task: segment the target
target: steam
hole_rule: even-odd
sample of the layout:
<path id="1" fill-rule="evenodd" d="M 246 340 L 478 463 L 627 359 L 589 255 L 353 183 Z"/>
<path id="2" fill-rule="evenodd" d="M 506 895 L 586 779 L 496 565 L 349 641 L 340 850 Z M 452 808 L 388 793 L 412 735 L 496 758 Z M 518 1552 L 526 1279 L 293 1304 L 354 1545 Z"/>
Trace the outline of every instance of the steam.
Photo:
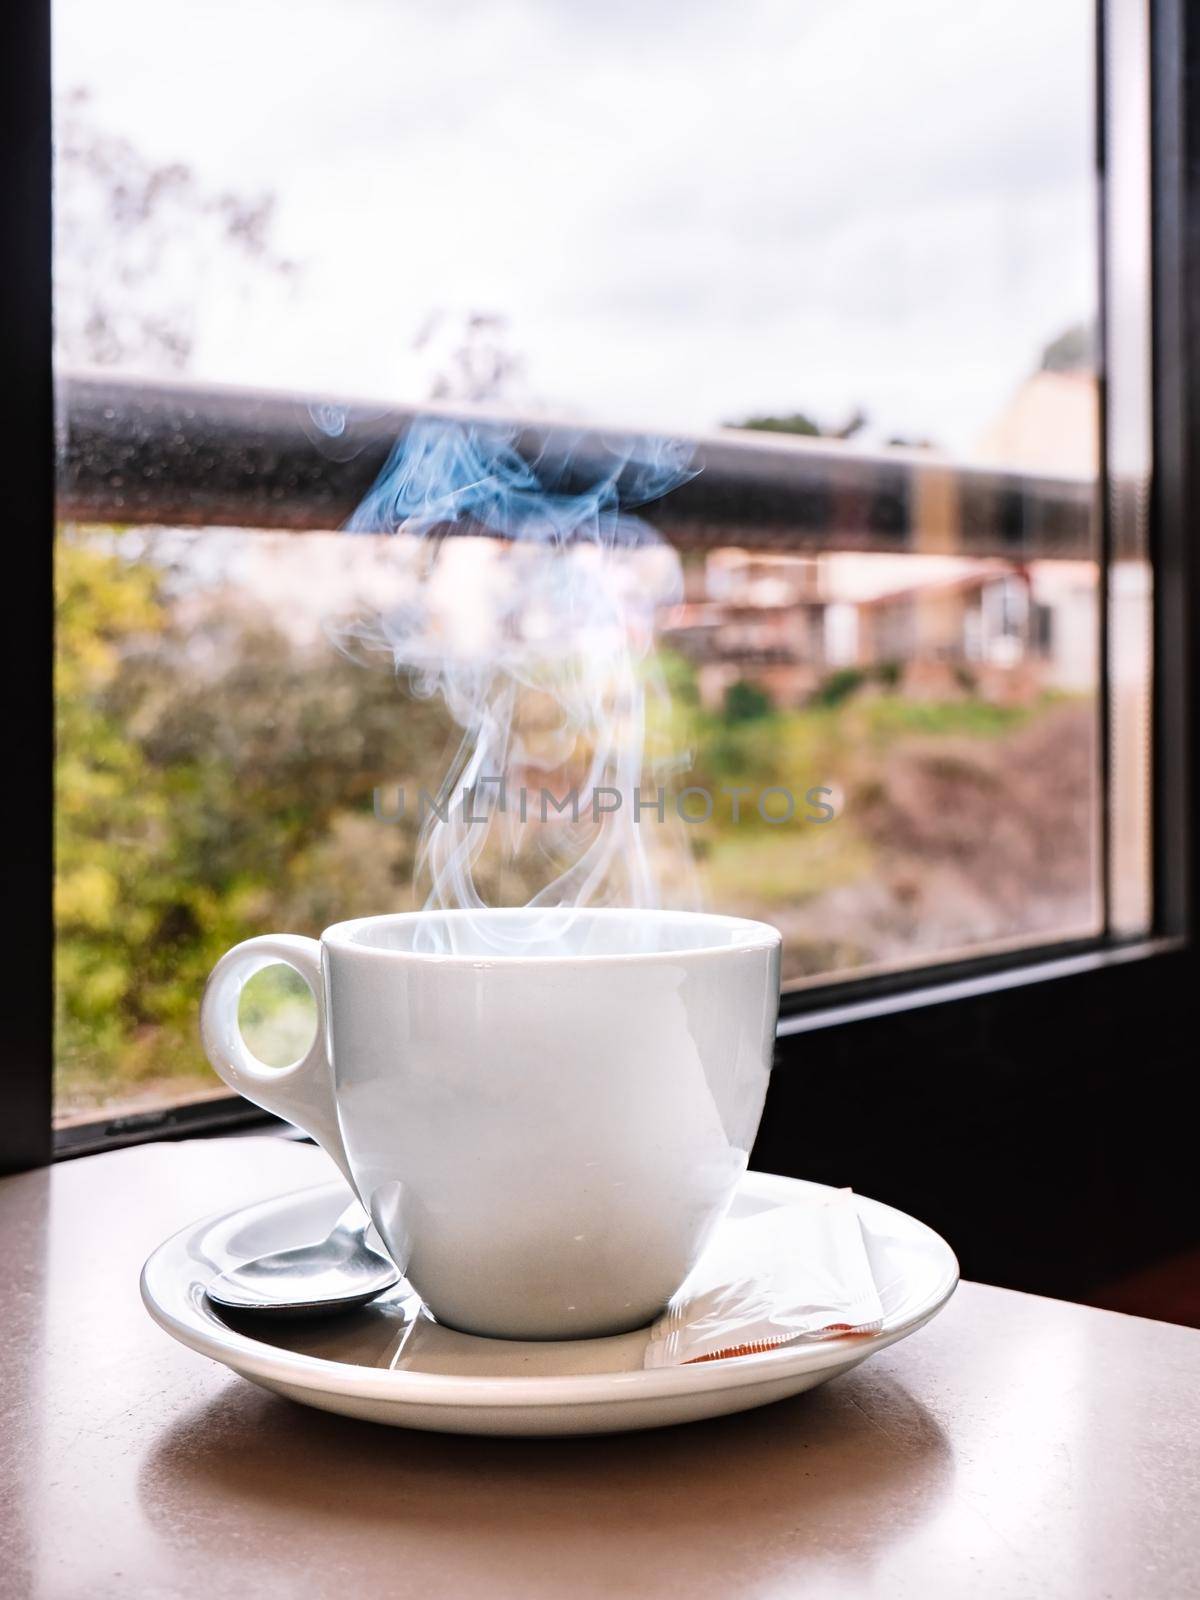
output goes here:
<path id="1" fill-rule="evenodd" d="M 358 618 L 341 630 L 340 642 L 355 653 L 383 651 L 418 696 L 439 696 L 463 734 L 435 806 L 429 806 L 421 829 L 416 874 L 427 907 L 475 910 L 487 904 L 480 880 L 536 885 L 523 903 L 547 914 L 502 930 L 489 923 L 486 937 L 497 948 L 562 933 L 562 918 L 584 905 L 653 907 L 696 903 L 695 873 L 683 830 L 658 797 L 681 762 L 663 743 L 669 699 L 653 649 L 655 609 L 682 597 L 679 559 L 636 511 L 694 475 L 690 449 L 668 440 L 556 436 L 532 455 L 520 452 L 515 428 L 428 417 L 414 423 L 394 448 L 375 484 L 346 526 L 352 532 L 396 536 L 405 555 L 406 587 L 388 611 Z"/>

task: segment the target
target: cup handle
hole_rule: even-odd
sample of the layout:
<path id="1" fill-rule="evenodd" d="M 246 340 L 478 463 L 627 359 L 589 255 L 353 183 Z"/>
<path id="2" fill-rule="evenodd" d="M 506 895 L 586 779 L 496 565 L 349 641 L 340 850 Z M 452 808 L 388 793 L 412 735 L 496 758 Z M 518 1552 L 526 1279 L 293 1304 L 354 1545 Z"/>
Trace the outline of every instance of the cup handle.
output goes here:
<path id="1" fill-rule="evenodd" d="M 336 1163 L 357 1194 L 337 1117 L 331 1065 L 326 1050 L 326 1014 L 320 942 L 311 938 L 281 934 L 251 938 L 235 946 L 218 961 L 208 980 L 200 1007 L 201 1042 L 210 1064 L 227 1085 L 260 1107 L 287 1120 L 311 1136 Z M 274 1069 L 258 1059 L 247 1046 L 238 1023 L 239 998 L 246 982 L 261 969 L 281 962 L 291 967 L 307 982 L 316 1002 L 317 1026 L 313 1042 L 304 1057 L 289 1066 Z"/>

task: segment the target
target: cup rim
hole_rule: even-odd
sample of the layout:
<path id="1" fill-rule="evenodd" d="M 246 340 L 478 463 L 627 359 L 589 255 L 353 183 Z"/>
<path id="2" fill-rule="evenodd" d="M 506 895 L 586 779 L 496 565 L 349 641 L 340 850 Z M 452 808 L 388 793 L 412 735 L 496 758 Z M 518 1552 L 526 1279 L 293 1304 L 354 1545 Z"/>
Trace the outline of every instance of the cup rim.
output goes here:
<path id="1" fill-rule="evenodd" d="M 513 920 L 538 914 L 527 907 L 482 907 L 474 910 L 429 908 L 412 911 L 378 914 L 344 920 L 326 927 L 319 938 L 322 945 L 364 958 L 471 967 L 528 965 L 551 966 L 672 962 L 684 958 L 710 958 L 778 948 L 782 942 L 781 932 L 769 923 L 725 914 L 666 908 L 582 907 L 564 914 L 602 920 L 634 916 L 694 927 L 698 924 L 738 929 L 742 936 L 733 942 L 639 951 L 557 953 L 484 951 L 469 953 L 448 953 L 383 947 L 356 941 L 355 932 L 368 924 L 391 923 L 410 924 L 434 917 L 466 922 L 472 919 L 494 922 Z M 544 908 L 548 915 L 556 908 Z"/>

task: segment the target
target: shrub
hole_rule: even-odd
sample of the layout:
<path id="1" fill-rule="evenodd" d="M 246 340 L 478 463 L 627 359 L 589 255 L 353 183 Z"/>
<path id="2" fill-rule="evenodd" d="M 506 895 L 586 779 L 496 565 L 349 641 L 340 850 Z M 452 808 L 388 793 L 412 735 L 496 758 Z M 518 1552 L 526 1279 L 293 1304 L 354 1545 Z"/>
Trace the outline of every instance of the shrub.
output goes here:
<path id="1" fill-rule="evenodd" d="M 814 704 L 827 707 L 837 706 L 857 692 L 865 681 L 866 675 L 860 668 L 846 667 L 831 672 L 822 682 L 815 693 L 813 699 Z"/>
<path id="2" fill-rule="evenodd" d="M 774 707 L 769 694 L 759 686 L 746 680 L 738 680 L 728 686 L 724 699 L 724 717 L 727 723 L 738 723 L 757 720 L 769 715 Z"/>

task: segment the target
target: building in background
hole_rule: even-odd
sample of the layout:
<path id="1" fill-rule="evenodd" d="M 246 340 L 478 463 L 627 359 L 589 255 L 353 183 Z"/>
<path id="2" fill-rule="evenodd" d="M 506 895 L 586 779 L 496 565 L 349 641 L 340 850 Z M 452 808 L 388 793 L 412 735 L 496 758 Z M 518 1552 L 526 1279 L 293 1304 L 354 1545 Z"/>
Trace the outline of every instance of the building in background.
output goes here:
<path id="1" fill-rule="evenodd" d="M 916 552 L 899 556 L 841 552 L 798 557 L 720 548 L 688 568 L 685 603 L 665 620 L 666 639 L 696 664 L 702 702 L 715 709 L 735 682 L 752 682 L 777 706 L 801 705 L 820 692 L 832 674 L 857 671 L 887 682 L 911 696 L 937 698 L 970 693 L 1011 704 L 1045 692 L 1086 693 L 1097 682 L 1097 567 L 1084 558 L 1025 562 L 959 557 L 961 501 L 950 464 L 940 493 L 929 496 L 917 512 Z M 972 453 L 974 464 L 1092 482 L 1098 473 L 1099 416 L 1093 333 L 1080 324 L 1046 345 L 1039 364 L 980 436 Z"/>
<path id="2" fill-rule="evenodd" d="M 688 598 L 665 617 L 664 639 L 695 664 L 702 704 L 715 710 L 735 682 L 752 682 L 777 706 L 800 706 L 821 692 L 832 674 L 858 670 L 920 699 L 972 694 L 1005 703 L 1030 699 L 1045 691 L 1085 692 L 1095 680 L 1096 568 L 1088 561 L 1038 561 L 1019 566 L 999 560 L 855 555 L 782 558 L 724 548 L 690 573 Z"/>

